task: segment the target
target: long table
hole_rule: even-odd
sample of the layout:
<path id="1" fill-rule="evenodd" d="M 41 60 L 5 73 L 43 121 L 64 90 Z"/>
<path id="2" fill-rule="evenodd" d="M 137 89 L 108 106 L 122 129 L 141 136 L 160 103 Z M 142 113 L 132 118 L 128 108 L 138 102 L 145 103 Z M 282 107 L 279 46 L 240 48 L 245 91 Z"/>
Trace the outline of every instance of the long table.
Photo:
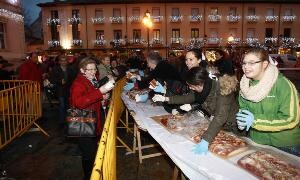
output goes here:
<path id="1" fill-rule="evenodd" d="M 232 180 L 236 179 L 238 180 L 243 179 L 252 180 L 257 178 L 246 171 L 237 166 L 236 162 L 240 157 L 255 151 L 253 150 L 249 150 L 228 159 L 221 158 L 209 152 L 205 155 L 198 155 L 193 153 L 192 150 L 194 143 L 179 135 L 171 133 L 151 118 L 149 117 L 168 114 L 162 106 L 152 106 L 149 100 L 145 103 L 137 103 L 129 98 L 124 92 L 122 95 L 122 100 L 129 111 L 134 112 L 132 114 L 136 124 L 140 128 L 147 131 L 159 144 L 173 161 L 189 179 L 193 180 L 206 179 L 214 179 L 221 180 L 225 179 Z M 247 139 L 248 143 L 252 144 L 258 148 L 268 148 L 283 154 L 300 164 L 300 158 L 296 156 L 291 155 L 269 146 L 259 145 Z"/>

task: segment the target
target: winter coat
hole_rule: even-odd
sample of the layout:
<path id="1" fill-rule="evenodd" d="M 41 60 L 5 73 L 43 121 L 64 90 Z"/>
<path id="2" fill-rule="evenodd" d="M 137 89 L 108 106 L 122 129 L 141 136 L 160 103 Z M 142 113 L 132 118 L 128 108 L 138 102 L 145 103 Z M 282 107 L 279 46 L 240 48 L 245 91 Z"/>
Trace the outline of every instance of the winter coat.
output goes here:
<path id="1" fill-rule="evenodd" d="M 149 73 L 148 77 L 143 78 L 142 81 L 138 81 L 138 85 L 139 89 L 143 89 L 149 87 L 149 82 L 153 79 L 155 79 L 161 82 L 161 83 L 165 83 L 163 82 L 166 81 L 168 85 L 173 86 L 170 84 L 172 84 L 174 80 L 180 80 L 180 76 L 178 72 L 177 72 L 175 68 L 166 62 L 164 61 L 162 61 L 157 64 L 156 68 L 149 72 Z"/>
<path id="2" fill-rule="evenodd" d="M 99 80 L 100 80 L 108 75 L 113 75 L 113 73 L 110 66 L 105 65 L 101 63 L 97 66 L 99 73 Z"/>
<path id="3" fill-rule="evenodd" d="M 212 116 L 213 118 L 208 128 L 201 138 L 209 142 L 213 141 L 213 140 L 220 130 L 222 129 L 233 132 L 237 134 L 240 134 L 237 128 L 236 119 L 236 114 L 239 109 L 235 91 L 237 87 L 238 82 L 235 76 L 223 75 L 225 76 L 220 77 L 218 81 L 212 81 L 212 86 L 210 91 L 205 101 L 201 104 L 201 108 Z M 169 98 L 169 104 L 190 104 L 196 102 L 202 102 L 202 99 L 199 99 L 198 93 L 194 92 L 181 96 L 174 96 Z"/>
<path id="4" fill-rule="evenodd" d="M 84 76 L 80 73 L 79 73 L 76 78 L 71 85 L 69 103 L 70 103 L 70 107 L 74 107 L 80 109 L 88 109 L 93 110 L 96 112 L 97 116 L 97 134 L 100 135 L 101 129 L 101 120 L 100 116 L 101 110 L 100 112 L 101 105 L 101 101 L 103 98 L 103 96 L 99 89 L 95 88 L 91 82 Z"/>
<path id="5" fill-rule="evenodd" d="M 38 83 L 42 84 L 42 76 L 43 72 L 39 65 L 31 60 L 27 60 L 20 66 L 19 71 L 19 75 L 18 79 L 21 80 L 30 80 L 40 82 Z"/>
<path id="6" fill-rule="evenodd" d="M 291 146 L 300 145 L 300 127 L 299 123 L 300 119 L 299 98 L 297 90 L 293 84 L 281 74 L 279 74 L 277 79 L 274 84 L 269 93 L 264 99 L 259 102 L 252 102 L 243 98 L 242 96 L 239 96 L 240 109 L 244 109 L 248 110 L 254 114 L 255 121 L 250 130 L 250 135 L 251 139 L 260 144 L 264 144 L 271 145 L 277 147 L 286 147 Z M 258 83 L 258 81 L 250 81 L 250 86 Z"/>
<path id="7" fill-rule="evenodd" d="M 57 96 L 60 97 L 68 97 L 69 91 L 72 81 L 72 71 L 70 67 L 68 66 L 66 67 L 66 71 L 64 72 L 60 66 L 55 66 L 50 74 L 49 79 L 50 82 L 55 85 L 56 91 Z M 62 79 L 64 79 L 65 83 L 66 84 L 62 84 Z"/>

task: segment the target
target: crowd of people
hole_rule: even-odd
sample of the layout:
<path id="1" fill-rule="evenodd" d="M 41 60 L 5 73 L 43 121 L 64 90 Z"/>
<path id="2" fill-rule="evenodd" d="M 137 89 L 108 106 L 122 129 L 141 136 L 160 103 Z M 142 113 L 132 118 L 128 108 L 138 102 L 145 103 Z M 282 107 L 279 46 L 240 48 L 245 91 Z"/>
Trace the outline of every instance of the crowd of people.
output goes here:
<path id="1" fill-rule="evenodd" d="M 201 49 L 193 49 L 180 56 L 171 53 L 168 59 L 164 61 L 158 52 L 150 52 L 146 55 L 133 53 L 128 59 L 116 58 L 108 55 L 100 58 L 83 53 L 79 54 L 70 63 L 70 57 L 61 54 L 52 61 L 39 64 L 40 58 L 39 53 L 35 52 L 18 68 L 18 80 L 31 80 L 40 82 L 42 89 L 51 88 L 59 102 L 59 123 L 64 126 L 67 109 L 72 106 L 81 109 L 91 109 L 96 111 L 98 121 L 97 126 L 98 137 L 92 138 L 79 138 L 78 142 L 82 155 L 82 163 L 85 179 L 89 179 L 92 169 L 97 147 L 97 141 L 101 133 L 104 122 L 103 109 L 108 103 L 113 85 L 107 85 L 112 81 L 116 81 L 127 74 L 128 81 L 124 87 L 124 91 L 129 91 L 133 89 L 145 89 L 150 88 L 151 92 L 136 97 L 136 102 L 145 102 L 150 99 L 162 106 L 170 113 L 175 114 L 195 111 L 200 112 L 211 121 L 200 142 L 194 146 L 193 152 L 197 154 L 207 153 L 209 145 L 221 129 L 243 136 L 248 136 L 257 143 L 270 145 L 292 154 L 300 156 L 300 122 L 299 94 L 293 83 L 282 75 L 272 60 L 268 57 L 268 53 L 262 49 L 251 49 L 244 54 L 240 61 L 243 75 L 240 81 L 236 74 L 236 62 L 224 51 L 220 49 L 214 49 L 214 61 L 208 61 Z M 157 82 L 155 87 L 149 86 L 152 79 Z M 0 70 L 6 63 L 0 60 Z"/>
<path id="2" fill-rule="evenodd" d="M 147 77 L 139 74 L 130 77 L 132 80 L 125 85 L 124 90 L 129 91 L 134 88 L 142 89 L 148 86 L 152 89 L 153 94 L 144 94 L 142 98 L 135 99 L 138 102 L 146 102 L 150 96 L 154 102 L 161 102 L 163 106 L 174 114 L 198 110 L 211 120 L 208 128 L 202 137 L 201 141 L 194 147 L 193 151 L 197 154 L 207 153 L 209 145 L 221 129 L 227 130 L 239 135 L 248 136 L 257 143 L 272 146 L 300 157 L 300 119 L 299 94 L 294 84 L 280 73 L 274 60 L 269 57 L 267 52 L 263 49 L 251 49 L 244 54 L 241 61 L 241 66 L 244 74 L 239 82 L 236 76 L 232 59 L 228 58 L 225 52 L 220 50 L 215 50 L 215 62 L 207 62 L 198 49 L 194 49 L 187 52 L 185 58 L 186 67 L 182 72 L 178 72 L 169 64 L 165 69 L 161 64 L 165 63 L 157 53 L 150 53 L 147 57 L 147 61 L 150 72 Z M 150 82 L 154 79 L 158 82 L 154 88 Z"/>

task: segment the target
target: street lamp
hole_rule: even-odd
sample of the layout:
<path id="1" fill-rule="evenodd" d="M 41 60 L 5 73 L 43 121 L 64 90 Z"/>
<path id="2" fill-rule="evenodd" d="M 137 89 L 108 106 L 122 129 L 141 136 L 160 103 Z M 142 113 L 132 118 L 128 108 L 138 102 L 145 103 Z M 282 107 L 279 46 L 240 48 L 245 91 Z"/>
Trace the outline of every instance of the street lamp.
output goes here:
<path id="1" fill-rule="evenodd" d="M 150 47 L 149 40 L 149 30 L 152 26 L 153 25 L 152 22 L 150 14 L 151 13 L 147 10 L 145 13 L 145 14 L 143 18 L 143 23 L 147 28 L 147 51 L 149 52 Z"/>
<path id="2" fill-rule="evenodd" d="M 228 40 L 228 43 L 232 43 L 234 41 L 234 37 L 231 35 L 230 35 L 227 40 Z"/>

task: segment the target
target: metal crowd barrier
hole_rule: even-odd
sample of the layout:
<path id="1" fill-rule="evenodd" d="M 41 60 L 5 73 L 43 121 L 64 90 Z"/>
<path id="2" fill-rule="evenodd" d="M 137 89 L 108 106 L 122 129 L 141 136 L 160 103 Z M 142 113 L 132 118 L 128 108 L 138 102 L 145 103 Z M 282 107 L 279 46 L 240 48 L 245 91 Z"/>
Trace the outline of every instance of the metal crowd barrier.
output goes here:
<path id="1" fill-rule="evenodd" d="M 35 121 L 40 118 L 42 114 L 41 97 L 40 84 L 36 82 L 23 80 L 1 80 L 0 83 L 0 149 L 1 149 L 16 138 L 24 133 L 33 125 L 34 125 L 41 131 L 46 135 L 49 136 Z"/>
<path id="2" fill-rule="evenodd" d="M 125 77 L 124 79 L 118 81 L 113 91 L 111 100 L 110 105 L 109 111 L 108 111 L 105 123 L 99 144 L 94 164 L 94 166 L 90 180 L 116 180 L 116 160 L 117 162 L 116 155 L 116 139 L 117 135 L 116 130 L 117 124 L 123 111 L 124 111 L 124 107 L 123 103 L 121 99 L 121 94 L 123 90 L 123 87 L 126 81 Z"/>

